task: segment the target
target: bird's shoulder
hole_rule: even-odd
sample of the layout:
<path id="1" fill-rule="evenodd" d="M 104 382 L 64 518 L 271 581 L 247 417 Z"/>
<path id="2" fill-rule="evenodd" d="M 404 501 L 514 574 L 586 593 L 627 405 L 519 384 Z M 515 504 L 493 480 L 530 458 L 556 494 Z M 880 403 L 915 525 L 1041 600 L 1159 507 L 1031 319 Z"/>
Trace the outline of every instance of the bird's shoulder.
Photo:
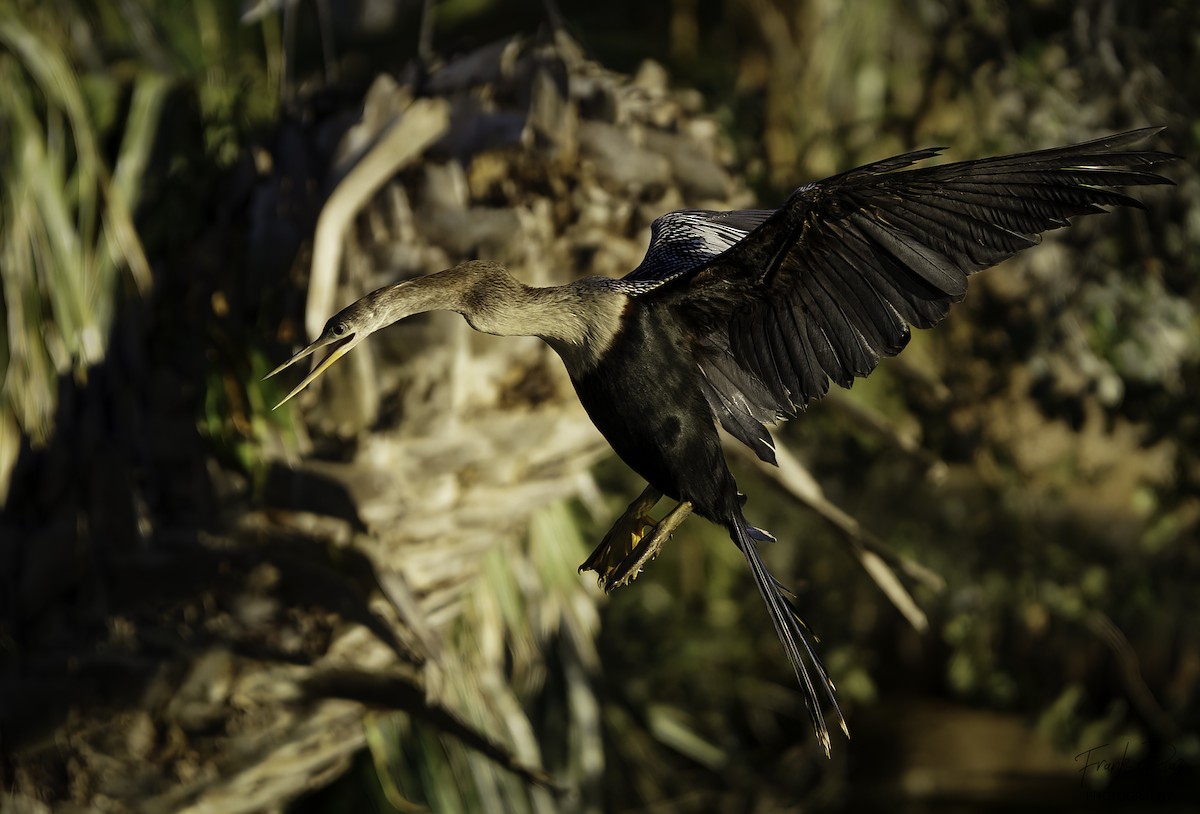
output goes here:
<path id="1" fill-rule="evenodd" d="M 734 210 L 724 211 L 689 209 L 665 213 L 652 221 L 650 242 L 643 260 L 636 268 L 619 281 L 628 293 L 635 295 L 648 292 L 690 273 L 708 264 L 732 247 L 743 241 L 773 214 L 774 210 Z"/>

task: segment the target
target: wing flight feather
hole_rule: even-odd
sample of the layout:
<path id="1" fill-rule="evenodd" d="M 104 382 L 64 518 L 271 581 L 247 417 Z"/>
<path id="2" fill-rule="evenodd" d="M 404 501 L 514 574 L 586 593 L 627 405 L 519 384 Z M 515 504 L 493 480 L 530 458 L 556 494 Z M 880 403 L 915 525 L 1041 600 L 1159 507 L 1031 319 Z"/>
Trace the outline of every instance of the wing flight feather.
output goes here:
<path id="1" fill-rule="evenodd" d="M 653 222 L 651 245 L 642 264 L 625 278 L 635 295 L 669 299 L 672 313 L 695 339 L 695 355 L 711 392 L 705 394 L 722 425 L 766 460 L 774 458 L 764 420 L 792 415 L 827 392 L 830 380 L 845 387 L 874 369 L 880 358 L 897 354 L 908 342 L 911 326 L 930 327 L 965 295 L 968 277 L 1040 242 L 1041 233 L 1068 225 L 1071 217 L 1104 212 L 1109 205 L 1144 208 L 1139 201 L 1112 188 L 1172 183 L 1149 169 L 1176 156 L 1137 148 L 1162 128 L 1146 128 L 1065 147 L 915 169 L 912 164 L 939 154 L 939 149 L 918 150 L 875 162 L 799 188 L 780 209 L 721 213 L 695 210 L 670 213 Z"/>

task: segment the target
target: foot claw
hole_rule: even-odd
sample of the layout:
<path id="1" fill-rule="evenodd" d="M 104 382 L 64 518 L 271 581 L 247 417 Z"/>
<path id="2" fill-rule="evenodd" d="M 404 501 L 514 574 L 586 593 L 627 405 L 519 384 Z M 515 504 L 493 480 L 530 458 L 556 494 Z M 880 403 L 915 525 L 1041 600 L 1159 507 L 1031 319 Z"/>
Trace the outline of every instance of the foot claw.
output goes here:
<path id="1" fill-rule="evenodd" d="M 692 510 L 692 503 L 685 501 L 680 503 L 659 522 L 641 544 L 601 576 L 601 586 L 607 593 L 629 584 L 639 576 L 647 564 L 658 556 L 664 544 Z"/>
<path id="2" fill-rule="evenodd" d="M 655 521 L 649 516 L 649 512 L 661 497 L 661 493 L 651 487 L 647 487 L 639 497 L 631 503 L 623 514 L 617 520 L 598 546 L 580 566 L 579 571 L 591 570 L 597 572 L 599 583 L 603 589 L 608 577 L 617 566 L 635 550 L 647 531 L 655 525 Z"/>

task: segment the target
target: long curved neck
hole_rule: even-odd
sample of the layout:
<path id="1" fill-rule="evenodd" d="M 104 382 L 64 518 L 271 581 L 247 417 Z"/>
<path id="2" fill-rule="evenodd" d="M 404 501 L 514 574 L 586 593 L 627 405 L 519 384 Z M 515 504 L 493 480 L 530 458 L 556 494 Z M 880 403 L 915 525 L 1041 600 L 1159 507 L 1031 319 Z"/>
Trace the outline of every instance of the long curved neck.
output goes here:
<path id="1" fill-rule="evenodd" d="M 611 289 L 580 281 L 561 286 L 529 287 L 515 279 L 500 266 L 492 263 L 472 262 L 441 272 L 382 289 L 371 296 L 376 299 L 376 326 L 382 327 L 414 314 L 435 310 L 448 310 L 461 313 L 474 329 L 488 334 L 509 336 L 520 335 L 541 337 L 557 351 L 572 372 L 590 367 L 607 348 L 618 331 L 627 300 L 625 295 Z"/>

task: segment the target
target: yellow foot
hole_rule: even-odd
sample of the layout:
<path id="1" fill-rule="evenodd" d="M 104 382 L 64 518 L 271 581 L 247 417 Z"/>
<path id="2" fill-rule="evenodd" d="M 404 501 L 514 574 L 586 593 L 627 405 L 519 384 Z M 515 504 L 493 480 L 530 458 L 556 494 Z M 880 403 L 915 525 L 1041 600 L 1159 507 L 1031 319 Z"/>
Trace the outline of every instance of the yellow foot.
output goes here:
<path id="1" fill-rule="evenodd" d="M 634 551 L 645 535 L 647 530 L 655 526 L 655 521 L 650 517 L 649 512 L 661 497 L 661 493 L 648 486 L 645 491 L 637 498 L 617 520 L 598 546 L 579 568 L 579 571 L 591 570 L 597 573 L 602 586 L 620 564 Z"/>
<path id="2" fill-rule="evenodd" d="M 600 574 L 599 584 L 607 593 L 631 583 L 648 563 L 657 556 L 665 542 L 692 511 L 692 503 L 684 500 L 668 513 L 653 529 L 651 533 L 640 546 L 635 548 L 609 572 Z"/>

